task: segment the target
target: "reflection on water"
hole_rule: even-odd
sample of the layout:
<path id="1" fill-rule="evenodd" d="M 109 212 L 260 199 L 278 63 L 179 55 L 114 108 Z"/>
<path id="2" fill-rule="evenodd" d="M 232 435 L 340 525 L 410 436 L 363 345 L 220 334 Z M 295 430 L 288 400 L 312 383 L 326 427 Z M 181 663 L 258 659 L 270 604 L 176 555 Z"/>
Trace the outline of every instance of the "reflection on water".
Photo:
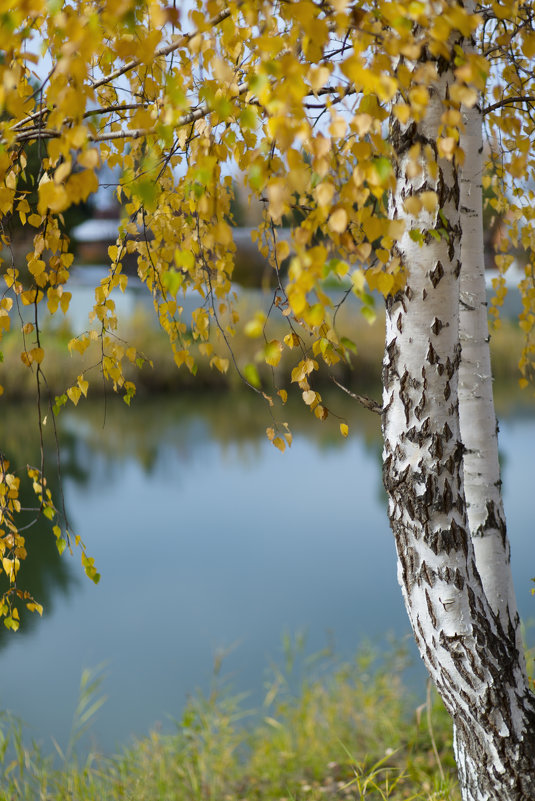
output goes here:
<path id="1" fill-rule="evenodd" d="M 351 657 L 363 636 L 379 642 L 388 630 L 401 638 L 409 629 L 395 577 L 394 549 L 387 523 L 380 468 L 379 418 L 339 396 L 330 402 L 334 412 L 348 419 L 352 435 L 347 441 L 340 438 L 336 419 L 320 425 L 301 405 L 283 410 L 295 436 L 292 449 L 283 456 L 267 442 L 263 430 L 272 423 L 269 409 L 254 396 L 210 394 L 135 404 L 129 411 L 119 402 L 88 404 L 59 415 L 60 439 L 66 506 L 74 530 L 82 536 L 103 577 L 97 588 L 84 578 L 77 559 L 59 558 L 49 537 L 36 527 L 31 534 L 32 559 L 25 578 L 45 607 L 44 619 L 26 619 L 22 635 L 1 634 L 2 669 L 11 681 L 3 686 L 0 702 L 28 721 L 31 734 L 50 746 L 52 735 L 63 745 L 67 740 L 82 668 L 108 662 L 104 690 L 110 699 L 100 712 L 92 733 L 103 748 L 111 749 L 134 733 L 143 734 L 157 721 L 169 726 L 169 717 L 179 717 L 187 693 L 209 685 L 214 657 L 220 649 L 230 649 L 223 666 L 236 690 L 251 690 L 253 704 L 261 698 L 263 670 L 270 661 L 280 659 L 282 631 L 308 631 L 308 651 L 320 650 L 331 639 L 341 657 Z M 535 417 L 502 420 L 501 446 L 506 456 L 504 481 L 520 609 L 525 617 L 533 613 L 529 579 L 534 571 L 530 538 L 534 500 L 528 481 L 535 437 Z M 6 453 L 17 464 L 37 461 L 35 447 L 25 439 L 27 415 L 36 411 L 18 406 L 6 421 Z M 52 437 L 46 447 L 47 461 L 55 463 Z"/>

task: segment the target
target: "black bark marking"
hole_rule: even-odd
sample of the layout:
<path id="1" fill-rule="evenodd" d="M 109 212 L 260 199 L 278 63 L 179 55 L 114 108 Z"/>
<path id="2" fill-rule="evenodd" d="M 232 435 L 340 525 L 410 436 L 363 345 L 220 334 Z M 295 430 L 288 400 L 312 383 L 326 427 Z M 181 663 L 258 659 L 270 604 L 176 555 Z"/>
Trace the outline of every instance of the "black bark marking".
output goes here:
<path id="1" fill-rule="evenodd" d="M 432 332 L 436 336 L 438 336 L 443 327 L 447 326 L 450 324 L 448 323 L 445 324 L 436 317 L 435 318 L 431 327 Z"/>
<path id="2" fill-rule="evenodd" d="M 435 289 L 444 275 L 444 269 L 441 262 L 439 260 L 434 268 L 434 269 L 430 271 L 429 276 L 432 284 Z"/>
<path id="3" fill-rule="evenodd" d="M 421 396 L 420 401 L 414 409 L 414 413 L 419 422 L 421 421 L 424 411 L 426 404 L 426 396 L 424 391 Z"/>
<path id="4" fill-rule="evenodd" d="M 428 613 L 433 627 L 436 629 L 437 625 L 437 620 L 429 594 L 426 588 L 425 595 Z"/>
<path id="5" fill-rule="evenodd" d="M 430 456 L 439 462 L 442 459 L 443 455 L 442 439 L 436 432 L 432 434 L 431 443 L 428 448 Z"/>
<path id="6" fill-rule="evenodd" d="M 491 530 L 495 530 L 499 532 L 502 545 L 505 549 L 507 545 L 507 537 L 506 524 L 502 516 L 498 511 L 494 502 L 488 500 L 486 506 L 487 510 L 487 516 L 483 524 L 482 523 L 473 534 L 473 536 L 483 537 Z M 507 556 L 509 562 L 509 554 Z"/>
<path id="7" fill-rule="evenodd" d="M 426 359 L 429 364 L 433 365 L 438 363 L 439 359 L 438 355 L 436 351 L 430 342 L 426 355 Z"/>
<path id="8" fill-rule="evenodd" d="M 399 397 L 403 405 L 405 413 L 406 422 L 407 426 L 409 424 L 411 407 L 412 405 L 411 400 L 407 391 L 407 385 L 409 382 L 409 374 L 406 369 L 399 381 Z"/>
<path id="9" fill-rule="evenodd" d="M 418 583 L 424 582 L 432 588 L 436 582 L 435 572 L 431 570 L 425 560 L 422 563 L 418 577 Z"/>
<path id="10" fill-rule="evenodd" d="M 458 590 L 462 591 L 464 588 L 465 580 L 462 574 L 459 569 L 455 569 L 454 574 L 453 583 Z"/>

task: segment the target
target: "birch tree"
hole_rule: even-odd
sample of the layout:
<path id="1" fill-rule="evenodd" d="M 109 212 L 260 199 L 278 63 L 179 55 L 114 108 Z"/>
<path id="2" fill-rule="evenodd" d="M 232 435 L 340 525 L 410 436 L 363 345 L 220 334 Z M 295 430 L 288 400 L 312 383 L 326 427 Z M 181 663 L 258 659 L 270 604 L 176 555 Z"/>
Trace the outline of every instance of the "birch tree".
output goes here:
<path id="1" fill-rule="evenodd" d="M 195 372 L 202 358 L 216 370 L 236 369 L 273 415 L 266 435 L 280 451 L 292 444 L 283 409 L 289 392 L 297 391 L 320 423 L 333 416 L 319 390 L 318 373 L 349 357 L 356 346 L 338 324 L 338 310 L 356 294 L 368 319 L 374 315 L 370 290 L 385 297 L 386 328 L 382 403 L 355 396 L 383 417 L 384 478 L 404 600 L 420 653 L 453 721 L 460 785 L 464 801 L 535 799 L 535 705 L 526 676 L 502 502 L 491 378 L 483 257 L 482 186 L 492 189 L 492 205 L 508 227 L 495 260 L 503 273 L 512 261 L 511 244 L 525 253 L 521 326 L 527 338 L 519 366 L 522 386 L 532 377 L 535 290 L 533 286 L 533 60 L 535 48 L 532 2 L 492 2 L 477 7 L 457 0 L 399 2 L 200 0 L 182 9 L 153 0 L 72 0 L 66 3 L 6 0 L 0 12 L 0 208 L 3 246 L 0 334 L 20 340 L 21 360 L 34 375 L 37 403 L 36 426 L 87 395 L 95 372 L 130 404 L 136 383 L 125 375 L 125 364 L 143 364 L 146 356 L 118 338 L 114 296 L 129 286 L 123 258 L 133 254 L 179 369 Z M 96 192 L 102 164 L 121 172 L 115 191 L 124 213 L 116 244 L 109 248 L 109 273 L 95 288 L 95 303 L 85 330 L 74 333 L 67 350 L 86 356 L 86 366 L 57 397 L 47 398 L 45 318 L 68 312 L 73 254 L 63 223 L 63 212 Z M 265 208 L 255 238 L 274 270 L 276 286 L 271 306 L 240 320 L 232 287 L 234 247 L 230 206 L 236 175 Z M 7 628 L 18 629 L 20 604 L 42 612 L 39 602 L 24 591 L 21 566 L 31 541 L 18 495 L 23 473 L 0 458 L 1 564 L 9 583 L 0 608 Z M 46 483 L 45 457 L 26 471 L 37 498 L 33 514 L 49 517 L 59 550 L 79 546 L 86 573 L 98 581 L 97 568 L 76 535 L 70 532 Z M 258 356 L 276 369 L 285 350 L 296 355 L 290 376 L 271 387 L 262 385 L 254 365 L 237 365 L 231 339 L 238 330 L 258 341 Z M 16 257 L 11 232 L 15 218 L 33 233 L 24 264 Z M 27 191 L 27 149 L 31 144 L 41 154 L 35 192 Z M 504 276 L 497 279 L 491 311 L 495 328 L 504 291 Z M 197 292 L 200 303 L 191 316 L 184 314 L 184 293 Z M 284 319 L 288 332 L 281 339 L 270 334 L 274 317 Z M 287 219 L 293 219 L 290 244 L 277 233 Z"/>

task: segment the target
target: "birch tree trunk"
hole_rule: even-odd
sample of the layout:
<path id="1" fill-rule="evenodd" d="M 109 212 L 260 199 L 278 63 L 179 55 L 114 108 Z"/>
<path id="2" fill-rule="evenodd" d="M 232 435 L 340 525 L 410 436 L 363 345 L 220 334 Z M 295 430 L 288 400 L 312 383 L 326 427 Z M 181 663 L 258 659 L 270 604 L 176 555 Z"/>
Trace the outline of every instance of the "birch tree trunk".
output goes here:
<path id="1" fill-rule="evenodd" d="M 473 543 L 477 566 L 488 601 L 509 636 L 516 639 L 518 649 L 523 659 L 521 632 L 510 566 L 510 552 L 502 500 L 496 418 L 494 407 L 488 331 L 484 259 L 482 199 L 483 149 L 481 112 L 475 105 L 464 113 L 465 131 L 460 141 L 466 157 L 460 182 L 460 207 L 462 218 L 460 296 L 460 339 L 462 351 L 459 373 L 459 411 L 461 435 L 464 448 L 463 456 L 464 486 L 469 528 Z"/>
<path id="2" fill-rule="evenodd" d="M 387 300 L 386 341 L 383 374 L 384 483 L 389 496 L 389 515 L 398 553 L 398 577 L 420 654 L 454 722 L 456 756 L 463 801 L 515 801 L 535 799 L 535 704 L 527 683 L 513 625 L 504 624 L 487 599 L 478 569 L 467 517 L 463 470 L 463 446 L 459 421 L 458 383 L 461 352 L 459 337 L 459 306 L 462 225 L 466 222 L 460 208 L 460 184 L 456 165 L 437 156 L 437 135 L 452 73 L 438 64 L 439 75 L 430 90 L 431 97 L 423 121 L 402 126 L 395 122 L 390 133 L 397 158 L 397 189 L 391 201 L 392 216 L 405 219 L 408 229 L 398 245 L 407 276 L 405 291 Z M 437 193 L 442 214 L 421 211 L 415 218 L 405 211 L 404 200 L 433 190 Z M 419 173 L 414 166 L 415 145 L 420 146 Z M 421 230 L 421 243 L 410 237 L 410 228 Z"/>

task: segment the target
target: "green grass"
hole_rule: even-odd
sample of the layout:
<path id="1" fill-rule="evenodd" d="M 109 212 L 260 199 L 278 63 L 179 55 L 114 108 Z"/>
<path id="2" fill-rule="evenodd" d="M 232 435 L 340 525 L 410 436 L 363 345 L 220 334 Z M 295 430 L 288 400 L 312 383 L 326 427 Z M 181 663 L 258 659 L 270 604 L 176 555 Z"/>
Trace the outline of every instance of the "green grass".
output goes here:
<path id="1" fill-rule="evenodd" d="M 130 799 L 134 801 L 329 801 L 336 799 L 458 801 L 449 719 L 433 693 L 428 692 L 426 704 L 419 704 L 409 695 L 400 678 L 405 658 L 402 653 L 393 653 L 379 664 L 371 651 L 362 651 L 354 661 L 334 667 L 328 655 L 316 660 L 294 693 L 291 672 L 275 670 L 262 708 L 247 715 L 243 701 L 216 684 L 208 696 L 198 695 L 189 702 L 172 735 L 154 731 L 111 758 L 92 753 L 83 759 L 60 752 L 60 758 L 44 757 L 36 746 L 25 746 L 19 725 L 5 719 L 0 738 L 0 798 L 12 801 L 70 801 Z M 78 709 L 80 717 L 101 699 L 98 681 L 86 674 Z M 75 719 L 73 731 L 88 723 Z"/>

